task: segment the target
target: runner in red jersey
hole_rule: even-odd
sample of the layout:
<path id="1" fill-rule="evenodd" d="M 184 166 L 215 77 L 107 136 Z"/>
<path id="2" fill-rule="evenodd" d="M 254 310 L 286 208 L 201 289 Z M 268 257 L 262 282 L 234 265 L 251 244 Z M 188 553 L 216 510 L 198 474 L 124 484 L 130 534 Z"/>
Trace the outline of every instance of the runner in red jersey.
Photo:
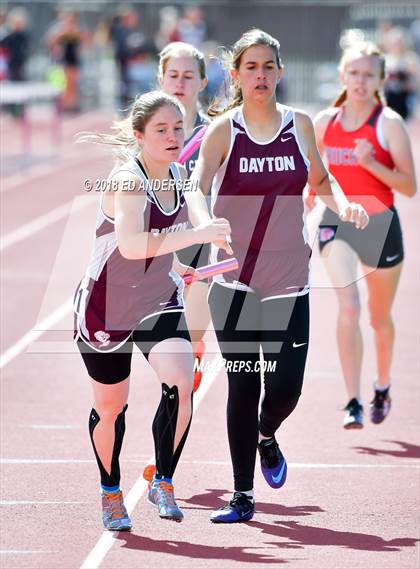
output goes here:
<path id="1" fill-rule="evenodd" d="M 390 411 L 391 400 L 389 395 L 391 362 L 394 339 L 394 328 L 391 316 L 391 308 L 396 292 L 404 257 L 402 234 L 398 214 L 394 206 L 394 190 L 408 196 L 414 196 L 416 189 L 413 160 L 409 139 L 403 121 L 399 115 L 383 104 L 379 94 L 385 75 L 384 57 L 373 44 L 362 44 L 345 51 L 341 62 L 340 73 L 343 89 L 334 107 L 321 112 L 314 121 L 318 148 L 325 153 L 329 170 L 336 178 L 348 197 L 362 203 L 371 217 L 366 231 L 359 233 L 350 226 L 341 224 L 334 212 L 326 209 L 320 225 L 319 242 L 326 266 L 335 288 L 339 304 L 337 335 L 341 363 L 349 400 L 344 421 L 344 428 L 363 428 L 363 410 L 360 387 L 363 345 L 359 322 L 360 302 L 357 281 L 357 268 L 360 261 L 368 289 L 370 321 L 375 337 L 377 364 L 377 378 L 374 384 L 374 397 L 370 404 L 370 417 L 374 424 L 381 423 Z"/>
<path id="2" fill-rule="evenodd" d="M 182 187 L 187 178 L 185 169 L 174 163 L 183 146 L 183 116 L 178 100 L 164 93 L 156 91 L 141 96 L 134 103 L 129 118 L 117 125 L 118 135 L 92 135 L 84 138 L 115 145 L 132 155 L 113 170 L 109 178 L 109 191 L 103 194 L 98 219 L 92 256 L 86 274 L 75 295 L 76 340 L 92 383 L 95 401 L 89 420 L 89 430 L 101 477 L 104 527 L 109 530 L 130 530 L 131 521 L 124 506 L 120 484 L 119 456 L 124 435 L 133 343 L 141 350 L 162 384 L 162 394 L 152 426 L 155 445 L 156 473 L 149 487 L 149 501 L 156 505 L 161 518 L 182 521 L 184 515 L 175 502 L 172 478 L 188 434 L 192 415 L 193 360 L 190 339 L 184 318 L 182 272 L 195 271 L 174 261 L 174 251 L 196 243 L 207 243 L 229 235 L 229 224 L 224 220 L 216 220 L 194 229 L 187 229 L 187 215 Z"/>
<path id="3" fill-rule="evenodd" d="M 162 89 L 169 94 L 175 96 L 185 108 L 184 126 L 185 136 L 185 146 L 209 120 L 203 111 L 198 99 L 200 94 L 205 88 L 207 83 L 205 59 L 204 54 L 192 45 L 182 42 L 174 42 L 167 45 L 161 52 L 159 56 L 159 79 Z M 194 391 L 199 387 L 202 377 L 202 372 L 198 369 L 205 349 L 203 338 L 210 321 L 210 315 L 207 303 L 208 281 L 201 282 L 197 281 L 187 287 L 184 294 L 185 302 L 185 314 L 196 360 L 195 364 Z M 209 264 L 209 253 L 210 249 L 208 244 L 199 244 L 176 252 L 181 263 L 195 268 Z M 184 163 L 190 177 L 199 153 L 199 147 Z"/>
<path id="4" fill-rule="evenodd" d="M 332 201 L 343 220 L 351 220 L 362 229 L 368 222 L 368 216 L 361 206 L 349 202 L 339 187 L 335 186 L 333 195 L 330 180 L 317 151 L 312 122 L 305 113 L 276 103 L 275 90 L 282 73 L 278 41 L 261 30 L 250 30 L 233 47 L 231 73 L 234 85 L 233 98 L 225 110 L 210 109 L 211 114 L 222 115 L 209 125 L 192 178 L 197 180 L 203 193 L 211 192 L 213 214 L 226 216 L 232 226 L 231 251 L 220 241 L 212 251 L 213 260 L 224 258 L 225 254 L 220 248 L 239 258 L 239 269 L 212 282 L 209 298 L 211 313 L 221 352 L 225 361 L 229 384 L 227 418 L 229 442 L 233 466 L 235 493 L 228 505 L 210 515 L 214 523 L 233 523 L 250 520 L 254 513 L 253 481 L 257 447 L 260 454 L 263 477 L 272 488 L 280 488 L 286 481 L 287 465 L 274 436 L 280 425 L 295 409 L 301 392 L 309 337 L 308 267 L 310 252 L 307 240 L 302 193 L 307 181 L 328 201 Z M 189 193 L 185 199 L 194 204 L 193 219 L 198 224 L 209 219 L 205 199 L 200 193 Z M 262 363 L 264 370 L 264 395 L 259 413 Z M 260 349 L 264 358 L 260 362 Z"/>

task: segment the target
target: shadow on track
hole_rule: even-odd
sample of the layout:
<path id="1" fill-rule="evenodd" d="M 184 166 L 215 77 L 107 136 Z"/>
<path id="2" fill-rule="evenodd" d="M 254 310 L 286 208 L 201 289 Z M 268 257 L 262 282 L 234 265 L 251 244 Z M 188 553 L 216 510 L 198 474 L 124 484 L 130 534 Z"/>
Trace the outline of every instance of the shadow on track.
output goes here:
<path id="1" fill-rule="evenodd" d="M 290 549 L 299 549 L 305 546 L 317 545 L 324 546 L 336 546 L 356 550 L 386 552 L 399 551 L 403 547 L 414 547 L 420 540 L 415 538 L 396 538 L 388 541 L 377 535 L 351 532 L 344 532 L 326 528 L 302 525 L 296 521 L 276 521 L 272 523 L 259 522 L 255 518 L 248 523 L 249 527 L 260 529 L 262 533 L 284 538 L 285 542 L 267 542 L 263 545 L 273 545 L 279 548 Z M 291 507 L 278 504 L 256 502 L 256 514 L 264 514 L 289 517 L 304 516 L 325 512 L 320 506 L 301 506 Z M 220 498 L 229 492 L 221 489 L 208 489 L 206 493 L 195 495 L 181 502 L 197 506 L 204 510 L 211 510 L 219 508 L 226 502 Z M 190 507 L 183 505 L 183 509 L 195 509 L 194 507 Z"/>
<path id="2" fill-rule="evenodd" d="M 207 489 L 207 493 L 197 494 L 187 499 L 178 498 L 182 508 L 185 510 L 191 509 L 215 510 L 226 505 L 226 500 L 221 497 L 230 494 L 228 490 L 218 489 Z M 319 513 L 324 511 L 318 506 L 299 506 L 291 507 L 273 503 L 265 503 L 256 501 L 256 512 L 273 515 L 290 516 L 306 516 L 315 513 Z M 191 504 L 191 506 L 187 506 L 184 504 Z M 201 506 L 198 508 L 193 506 Z"/>
<path id="3" fill-rule="evenodd" d="M 300 525 L 300 522 L 290 521 L 277 521 L 271 524 L 254 521 L 249 523 L 254 527 L 260 529 L 262 533 L 276 536 L 290 540 L 287 542 L 267 542 L 266 545 L 274 545 L 279 548 L 294 549 L 299 549 L 305 546 L 311 546 L 315 545 L 324 546 L 336 546 L 344 548 L 362 551 L 389 552 L 399 551 L 403 547 L 414 547 L 420 540 L 415 538 L 396 538 L 388 541 L 379 536 L 353 532 L 345 532 L 324 528 Z"/>
<path id="4" fill-rule="evenodd" d="M 401 446 L 401 448 L 392 450 L 384 449 L 378 449 L 370 447 L 361 447 L 363 446 L 352 447 L 360 453 L 375 456 L 393 456 L 399 458 L 420 458 L 420 446 L 400 441 L 392 441 L 386 440 L 385 443 L 390 443 Z"/>
<path id="5" fill-rule="evenodd" d="M 163 540 L 153 539 L 133 534 L 119 533 L 117 538 L 119 542 L 124 542 L 122 548 L 152 552 L 163 553 L 195 559 L 216 559 L 219 561 L 234 561 L 253 564 L 260 563 L 281 565 L 290 561 L 277 558 L 267 554 L 254 552 L 249 550 L 263 548 L 264 546 L 258 548 L 248 547 L 238 547 L 210 546 L 198 544 L 194 544 L 183 541 L 175 540 Z M 215 532 L 215 540 L 218 538 Z"/>

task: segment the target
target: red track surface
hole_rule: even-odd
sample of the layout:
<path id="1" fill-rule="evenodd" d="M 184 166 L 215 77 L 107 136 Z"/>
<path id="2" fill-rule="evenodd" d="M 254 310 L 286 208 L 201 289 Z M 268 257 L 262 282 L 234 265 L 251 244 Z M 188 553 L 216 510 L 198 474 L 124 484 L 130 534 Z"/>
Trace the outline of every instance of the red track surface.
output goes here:
<path id="1" fill-rule="evenodd" d="M 226 378 L 221 372 L 204 394 L 196 412 L 190 435 L 175 479 L 177 498 L 187 517 L 181 525 L 161 521 L 143 493 L 133 511 L 134 532 L 118 535 L 99 566 L 106 568 L 240 568 L 276 567 L 305 568 L 415 569 L 420 565 L 418 512 L 419 504 L 419 304 L 418 300 L 419 264 L 419 197 L 397 200 L 405 236 L 406 262 L 394 310 L 397 335 L 393 373 L 393 411 L 381 427 L 367 423 L 362 431 L 345 432 L 341 425 L 345 395 L 335 344 L 336 307 L 333 290 L 316 288 L 311 292 L 311 343 L 303 394 L 297 409 L 280 430 L 278 438 L 290 465 L 287 485 L 277 492 L 266 486 L 257 468 L 256 481 L 257 514 L 252 522 L 233 526 L 210 525 L 209 511 L 220 506 L 232 488 L 225 424 Z M 9 351 L 28 331 L 66 301 L 80 278 L 89 252 L 96 206 L 90 206 L 34 232 L 4 250 L 2 260 L 2 329 L 1 352 L 13 358 L 2 370 L 2 463 L 1 568 L 79 568 L 102 536 L 97 472 L 86 429 L 91 402 L 90 385 L 79 355 L 71 352 L 71 317 L 67 314 L 26 350 Z M 60 157 L 22 175 L 12 175 L 2 181 L 2 236 L 6 235 L 76 197 L 86 197 L 82 189 L 83 179 L 106 176 L 111 161 L 96 147 L 72 145 L 72 132 L 108 127 L 111 117 L 97 113 L 65 121 Z M 123 487 L 127 495 L 153 453 L 150 425 L 160 390 L 140 355 L 135 361 L 127 421 L 128 427 L 122 455 Z M 373 344 L 365 310 L 364 316 L 365 344 L 363 391 L 365 403 L 369 400 L 375 372 Z M 314 283 L 327 283 L 321 264 L 314 259 Z M 48 141 L 39 135 L 36 151 L 47 151 Z M 15 127 L 8 122 L 7 135 L 12 137 Z"/>

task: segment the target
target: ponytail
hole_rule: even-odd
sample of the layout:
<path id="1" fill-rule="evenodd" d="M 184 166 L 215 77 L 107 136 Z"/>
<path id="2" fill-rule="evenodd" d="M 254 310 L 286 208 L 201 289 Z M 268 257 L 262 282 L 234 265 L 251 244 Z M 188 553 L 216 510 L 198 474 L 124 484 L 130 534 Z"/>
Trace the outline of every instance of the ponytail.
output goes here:
<path id="1" fill-rule="evenodd" d="M 207 111 L 208 116 L 212 118 L 219 116 L 232 109 L 240 105 L 243 101 L 242 91 L 240 87 L 234 84 L 233 88 L 233 95 L 230 101 L 226 106 L 221 108 L 221 102 L 223 99 L 219 98 L 214 100 L 209 107 Z"/>
<path id="2" fill-rule="evenodd" d="M 340 107 L 344 103 L 347 98 L 347 89 L 345 88 L 343 88 L 341 92 L 332 104 L 333 107 Z"/>

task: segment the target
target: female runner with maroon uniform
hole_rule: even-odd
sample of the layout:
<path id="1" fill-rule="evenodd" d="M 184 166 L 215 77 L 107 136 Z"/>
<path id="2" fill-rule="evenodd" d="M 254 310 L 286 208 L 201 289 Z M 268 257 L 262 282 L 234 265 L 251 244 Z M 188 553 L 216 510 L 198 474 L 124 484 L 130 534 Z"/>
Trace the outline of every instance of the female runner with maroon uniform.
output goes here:
<path id="1" fill-rule="evenodd" d="M 364 206 L 370 217 L 369 227 L 361 234 L 347 224 L 340 224 L 335 213 L 326 208 L 320 225 L 319 244 L 339 302 L 337 329 L 337 339 L 342 368 L 349 399 L 344 420 L 344 428 L 363 428 L 363 411 L 360 388 L 363 342 L 359 323 L 360 303 L 357 281 L 357 268 L 360 260 L 368 289 L 370 321 L 375 337 L 377 365 L 377 379 L 374 385 L 374 396 L 370 406 L 370 417 L 373 423 L 381 423 L 389 413 L 391 402 L 389 394 L 391 361 L 394 339 L 394 328 L 391 316 L 391 309 L 401 272 L 404 254 L 401 228 L 397 211 L 394 206 L 393 189 L 407 196 L 413 196 L 416 191 L 414 168 L 411 147 L 404 123 L 400 116 L 382 103 L 379 95 L 385 76 L 385 58 L 373 44 L 361 44 L 345 51 L 340 66 L 340 74 L 343 90 L 333 107 L 322 112 L 314 119 L 318 147 L 325 155 L 329 170 L 336 178 L 346 195 Z"/>
<path id="2" fill-rule="evenodd" d="M 192 45 L 182 42 L 174 42 L 167 45 L 161 52 L 159 56 L 159 81 L 163 90 L 178 99 L 184 107 L 185 111 L 184 124 L 185 140 L 184 147 L 188 144 L 193 137 L 208 124 L 209 120 L 202 110 L 198 100 L 199 95 L 205 88 L 207 84 L 206 70 L 204 54 Z M 203 373 L 198 369 L 205 349 L 203 338 L 210 321 L 210 315 L 207 303 L 208 284 L 206 280 L 201 282 L 197 281 L 188 286 L 185 291 L 185 315 L 193 346 L 196 362 L 196 370 L 194 376 L 194 391 L 199 387 Z M 201 244 L 177 251 L 176 255 L 182 264 L 195 268 L 209 264 L 209 244 Z M 199 147 L 186 160 L 185 165 L 189 177 L 192 172 L 199 153 Z"/>
<path id="3" fill-rule="evenodd" d="M 233 466 L 235 493 L 228 505 L 212 513 L 211 520 L 217 523 L 243 522 L 251 519 L 254 513 L 253 480 L 257 446 L 260 454 L 263 475 L 270 487 L 279 488 L 285 483 L 287 466 L 275 438 L 278 427 L 292 412 L 298 401 L 302 386 L 309 336 L 308 271 L 310 249 L 307 240 L 302 193 L 307 181 L 338 211 L 342 219 L 352 221 L 360 228 L 368 223 L 367 213 L 357 204 L 350 204 L 338 186 L 332 191 L 330 180 L 317 151 L 312 123 L 306 114 L 276 103 L 275 90 L 282 73 L 278 41 L 261 30 L 251 30 L 243 35 L 233 48 L 231 74 L 234 84 L 234 98 L 210 126 L 205 136 L 192 178 L 197 180 L 203 193 L 211 192 L 213 214 L 228 219 L 232 228 L 232 248 L 240 268 L 214 280 L 209 291 L 210 309 L 221 352 L 226 361 L 229 389 L 227 408 L 228 435 Z M 204 198 L 198 191 L 185 196 L 193 205 L 193 221 L 198 224 L 209 220 Z M 265 362 L 271 365 L 264 373 L 264 396 L 259 414 L 259 402 L 261 385 L 260 348 Z M 231 252 L 225 245 L 224 250 L 212 246 L 211 261 L 222 260 Z"/>
<path id="4" fill-rule="evenodd" d="M 131 156 L 113 170 L 108 181 L 110 191 L 103 194 L 97 222 L 93 253 L 86 274 L 75 294 L 76 340 L 92 382 L 95 402 L 89 418 L 89 430 L 101 477 L 104 528 L 111 530 L 129 530 L 132 524 L 124 506 L 120 485 L 119 457 L 124 435 L 133 342 L 139 347 L 162 383 L 162 396 L 152 426 L 155 445 L 156 473 L 149 487 L 149 501 L 158 507 L 160 517 L 180 522 L 184 516 L 174 500 L 172 478 L 189 430 L 192 413 L 193 360 L 190 339 L 184 318 L 182 274 L 186 268 L 178 262 L 174 264 L 174 251 L 196 243 L 205 243 L 222 238 L 229 233 L 229 224 L 223 220 L 216 220 L 194 229 L 187 229 L 188 220 L 182 188 L 186 178 L 185 169 L 174 163 L 183 145 L 183 116 L 177 100 L 161 92 L 151 92 L 136 99 L 128 120 L 119 125 L 119 135 L 88 135 L 87 139 L 119 145 L 125 151 L 134 150 Z"/>

